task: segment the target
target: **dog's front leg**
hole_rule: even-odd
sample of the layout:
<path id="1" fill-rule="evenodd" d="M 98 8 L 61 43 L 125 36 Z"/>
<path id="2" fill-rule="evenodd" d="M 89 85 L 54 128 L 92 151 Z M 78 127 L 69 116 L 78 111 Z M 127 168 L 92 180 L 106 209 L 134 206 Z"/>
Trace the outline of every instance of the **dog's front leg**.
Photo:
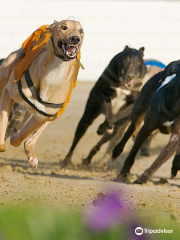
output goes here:
<path id="1" fill-rule="evenodd" d="M 172 163 L 171 174 L 171 178 L 174 178 L 177 174 L 177 173 L 180 169 L 180 142 L 179 140 L 179 145 L 177 151 L 176 149 L 176 154 Z"/>
<path id="2" fill-rule="evenodd" d="M 102 107 L 103 109 L 103 113 L 105 114 L 107 122 L 107 125 L 106 125 L 108 133 L 112 134 L 111 133 L 113 132 L 114 124 L 114 116 L 112 110 L 112 106 L 110 98 L 106 97 L 105 98 L 103 101 Z"/>
<path id="3" fill-rule="evenodd" d="M 4 141 L 6 131 L 8 120 L 13 104 L 14 100 L 10 98 L 9 93 L 6 87 L 5 87 L 3 91 L 1 102 L 0 113 L 0 151 L 3 152 L 7 150 L 8 146 Z"/>
<path id="4" fill-rule="evenodd" d="M 113 150 L 118 143 L 119 141 L 119 139 L 121 139 L 124 132 L 130 121 L 130 119 L 128 119 L 126 120 L 120 124 L 120 125 L 119 127 L 118 122 L 114 129 L 113 136 L 108 145 L 105 153 L 103 157 L 102 156 L 102 161 L 105 162 L 109 161 L 107 160 L 113 160 L 111 161 L 115 160 L 115 158 L 111 158 Z"/>

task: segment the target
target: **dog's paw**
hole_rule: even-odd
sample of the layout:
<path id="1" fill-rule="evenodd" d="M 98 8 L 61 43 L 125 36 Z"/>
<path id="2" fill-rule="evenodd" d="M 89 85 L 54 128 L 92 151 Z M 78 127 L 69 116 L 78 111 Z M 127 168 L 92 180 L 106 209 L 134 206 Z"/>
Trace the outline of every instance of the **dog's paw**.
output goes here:
<path id="1" fill-rule="evenodd" d="M 71 161 L 67 160 L 63 160 L 65 161 L 60 162 L 60 169 L 69 168 L 74 168 L 74 166 Z"/>
<path id="2" fill-rule="evenodd" d="M 103 135 L 106 131 L 106 125 L 105 124 L 101 124 L 98 128 L 97 133 L 99 135 Z"/>
<path id="3" fill-rule="evenodd" d="M 38 162 L 38 158 L 36 157 L 31 156 L 28 160 L 28 162 L 32 168 L 37 168 Z"/>
<path id="4" fill-rule="evenodd" d="M 142 156 L 146 156 L 149 157 L 150 156 L 150 152 L 149 149 L 148 149 L 144 147 L 142 147 L 140 151 L 140 155 Z"/>
<path id="5" fill-rule="evenodd" d="M 0 145 L 0 152 L 5 152 L 8 148 L 8 144 L 3 143 L 5 144 Z"/>
<path id="6" fill-rule="evenodd" d="M 175 178 L 177 174 L 180 169 L 180 166 L 177 167 L 173 165 L 171 169 L 171 179 Z"/>
<path id="7" fill-rule="evenodd" d="M 111 135 L 113 134 L 114 128 L 110 128 L 112 129 L 107 128 L 107 133 Z"/>
<path id="8" fill-rule="evenodd" d="M 117 158 L 113 158 L 111 155 L 110 160 L 112 162 L 114 162 L 116 159 Z"/>
<path id="9" fill-rule="evenodd" d="M 142 175 L 142 176 L 137 179 L 137 180 L 132 183 L 137 184 L 142 184 L 140 185 L 145 184 L 148 182 L 150 178 L 148 176 Z"/>
<path id="10" fill-rule="evenodd" d="M 85 165 L 82 163 L 78 164 L 77 164 L 75 168 L 77 170 L 87 170 L 89 166 L 90 165 Z"/>
<path id="11" fill-rule="evenodd" d="M 117 178 L 114 180 L 115 182 L 126 183 L 130 183 L 130 182 L 126 177 L 122 177 L 121 174 L 118 174 Z"/>
<path id="12" fill-rule="evenodd" d="M 142 186 L 143 183 L 141 179 L 138 179 L 133 182 L 135 184 L 141 184 Z"/>
<path id="13" fill-rule="evenodd" d="M 10 135 L 10 144 L 15 147 L 18 147 L 21 143 L 22 141 L 19 139 L 18 139 L 16 134 L 18 133 L 18 129 L 14 128 L 13 128 Z"/>
<path id="14" fill-rule="evenodd" d="M 90 162 L 88 158 L 84 159 L 83 158 L 82 165 L 87 166 L 91 163 Z"/>

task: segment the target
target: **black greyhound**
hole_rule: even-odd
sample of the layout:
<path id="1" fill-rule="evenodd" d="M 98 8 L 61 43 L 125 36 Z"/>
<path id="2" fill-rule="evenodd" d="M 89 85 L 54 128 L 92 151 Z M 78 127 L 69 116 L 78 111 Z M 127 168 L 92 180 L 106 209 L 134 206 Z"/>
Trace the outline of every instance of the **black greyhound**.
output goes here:
<path id="1" fill-rule="evenodd" d="M 87 157 L 83 160 L 83 164 L 86 165 L 90 164 L 91 160 L 93 157 L 99 150 L 103 144 L 109 141 L 110 141 L 105 153 L 100 162 L 100 166 L 101 165 L 107 162 L 110 158 L 112 154 L 112 152 L 114 148 L 117 144 L 122 136 L 126 128 L 130 122 L 130 114 L 133 108 L 136 98 L 128 98 L 128 95 L 126 98 L 126 104 L 121 107 L 120 108 L 116 114 L 114 115 L 115 123 L 114 129 L 112 134 L 108 133 L 104 128 L 106 121 L 102 124 L 99 126 L 98 133 L 103 133 L 103 129 L 104 130 L 104 134 L 98 143 L 92 148 Z M 144 60 L 145 64 L 147 68 L 147 73 L 144 78 L 142 86 L 147 81 L 154 75 L 159 72 L 164 70 L 165 66 L 164 64 L 157 60 Z M 141 155 L 148 156 L 150 155 L 150 144 L 154 134 L 151 134 L 151 135 L 143 145 L 141 148 Z M 138 128 L 135 130 L 137 130 L 133 135 L 133 139 L 137 135 L 138 129 L 139 128 L 141 127 L 143 118 L 141 119 L 140 119 Z M 138 95 L 135 96 L 138 97 Z"/>
<path id="2" fill-rule="evenodd" d="M 65 158 L 66 159 L 60 163 L 61 167 L 65 167 L 71 164 L 71 158 L 74 150 L 77 144 L 82 137 L 85 133 L 87 129 L 92 123 L 100 114 L 104 114 L 106 118 L 106 129 L 113 129 L 115 120 L 112 108 L 112 100 L 117 98 L 118 95 L 121 94 L 123 101 L 124 99 L 127 103 L 126 99 L 129 98 L 133 99 L 137 97 L 138 92 L 130 92 L 134 89 L 140 88 L 143 78 L 147 72 L 145 64 L 143 60 L 143 56 L 144 48 L 140 48 L 139 50 L 133 49 L 126 46 L 124 50 L 113 58 L 98 80 L 95 84 L 90 93 L 85 109 L 84 113 L 77 127 L 72 145 L 69 152 Z M 100 126 L 99 134 L 102 130 Z M 118 93 L 118 88 L 120 93 Z"/>
<path id="3" fill-rule="evenodd" d="M 127 177 L 134 162 L 135 157 L 138 151 L 142 145 L 146 140 L 151 132 L 158 128 L 163 134 L 172 133 L 169 142 L 161 152 L 155 161 L 135 182 L 141 184 L 147 182 L 158 168 L 171 157 L 174 152 L 176 152 L 171 171 L 171 177 L 175 177 L 179 169 L 180 171 L 180 148 L 179 144 L 180 138 L 180 60 L 170 63 L 165 69 L 164 71 L 157 74 L 148 81 L 144 86 L 139 96 L 136 101 L 131 114 L 131 123 L 120 142 L 115 148 L 112 155 L 112 159 L 116 159 L 122 151 L 127 141 L 130 137 L 135 129 L 138 119 L 146 112 L 144 124 L 139 132 L 132 148 L 124 163 L 123 167 L 118 177 L 119 181 Z"/>

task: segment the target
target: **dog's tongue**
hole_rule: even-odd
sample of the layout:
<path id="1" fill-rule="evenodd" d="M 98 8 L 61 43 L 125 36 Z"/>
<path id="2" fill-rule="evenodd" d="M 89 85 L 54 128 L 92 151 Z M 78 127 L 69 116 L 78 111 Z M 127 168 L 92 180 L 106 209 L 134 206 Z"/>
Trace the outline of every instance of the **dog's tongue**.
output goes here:
<path id="1" fill-rule="evenodd" d="M 70 55 L 74 55 L 74 54 L 76 50 L 76 48 L 72 46 L 65 46 L 65 49 L 69 56 Z"/>
<path id="2" fill-rule="evenodd" d="M 133 87 L 134 83 L 134 81 L 126 81 L 125 84 L 127 87 Z"/>

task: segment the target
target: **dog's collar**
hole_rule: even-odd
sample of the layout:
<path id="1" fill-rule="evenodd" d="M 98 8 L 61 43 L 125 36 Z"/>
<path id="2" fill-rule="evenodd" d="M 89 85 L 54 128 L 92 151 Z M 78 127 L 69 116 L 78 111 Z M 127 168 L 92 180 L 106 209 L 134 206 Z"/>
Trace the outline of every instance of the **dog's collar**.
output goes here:
<path id="1" fill-rule="evenodd" d="M 51 35 L 51 39 L 53 50 L 54 55 L 59 58 L 63 60 L 64 61 L 69 61 L 75 58 L 76 57 L 72 58 L 65 58 L 64 56 L 60 55 L 57 54 L 55 50 L 55 47 L 53 38 Z"/>

